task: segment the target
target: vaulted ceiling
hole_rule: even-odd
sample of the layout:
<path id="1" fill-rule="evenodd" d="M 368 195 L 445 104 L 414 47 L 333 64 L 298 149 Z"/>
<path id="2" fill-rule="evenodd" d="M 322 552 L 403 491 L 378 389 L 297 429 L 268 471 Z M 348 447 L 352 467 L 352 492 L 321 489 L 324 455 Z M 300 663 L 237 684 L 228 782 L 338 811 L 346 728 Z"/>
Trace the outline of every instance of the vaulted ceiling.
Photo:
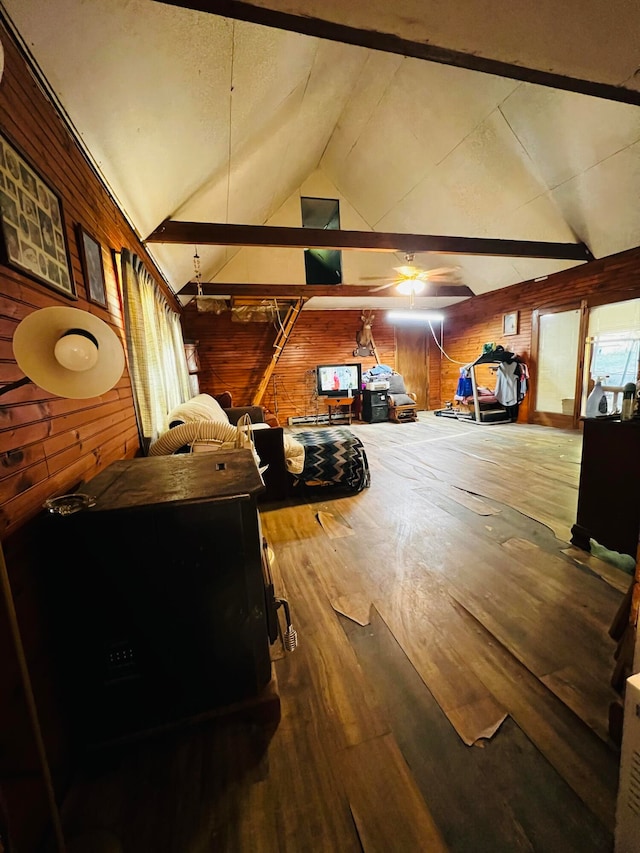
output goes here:
<path id="1" fill-rule="evenodd" d="M 300 196 L 339 198 L 342 230 L 585 245 L 596 259 L 640 245 L 640 77 L 637 73 L 640 4 L 625 0 L 557 3 L 511 4 L 506 14 L 500 0 L 467 0 L 445 10 L 436 0 L 399 0 L 395 3 L 277 0 L 260 3 L 210 2 L 166 3 L 144 0 L 2 0 L 0 9 L 20 36 L 127 217 L 144 241 L 167 221 L 300 227 Z M 303 251 L 261 234 L 256 245 L 197 245 L 202 279 L 222 294 L 225 284 L 304 284 Z M 458 279 L 476 295 L 581 264 L 574 258 L 460 253 L 458 245 L 453 253 L 416 252 L 415 263 L 425 268 L 455 266 Z M 368 296 L 371 275 L 390 282 L 404 252 L 344 250 L 343 283 L 360 287 L 354 295 L 313 297 L 308 308 L 380 307 L 407 300 L 386 290 Z M 194 243 L 153 242 L 147 246 L 172 289 L 178 293 L 194 278 Z M 442 308 L 467 296 L 423 296 L 415 304 Z M 278 27 L 320 32 L 335 41 Z"/>

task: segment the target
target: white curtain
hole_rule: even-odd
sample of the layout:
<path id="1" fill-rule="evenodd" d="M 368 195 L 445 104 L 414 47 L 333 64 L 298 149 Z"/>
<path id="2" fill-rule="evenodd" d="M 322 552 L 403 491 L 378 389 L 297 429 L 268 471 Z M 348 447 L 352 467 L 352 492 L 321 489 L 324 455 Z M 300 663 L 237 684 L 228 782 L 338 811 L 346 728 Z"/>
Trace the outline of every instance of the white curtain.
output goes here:
<path id="1" fill-rule="evenodd" d="M 139 257 L 124 248 L 121 253 L 121 282 L 130 373 L 144 450 L 168 428 L 167 415 L 174 407 L 190 397 L 189 376 L 179 316 L 170 307 L 156 282 L 147 271 Z"/>

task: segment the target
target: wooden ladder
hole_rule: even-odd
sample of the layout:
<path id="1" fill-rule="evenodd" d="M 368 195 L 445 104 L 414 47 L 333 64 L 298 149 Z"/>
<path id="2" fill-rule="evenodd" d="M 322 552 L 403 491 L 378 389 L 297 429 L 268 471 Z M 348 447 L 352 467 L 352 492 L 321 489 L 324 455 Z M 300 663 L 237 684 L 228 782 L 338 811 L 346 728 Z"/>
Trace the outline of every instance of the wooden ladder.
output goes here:
<path id="1" fill-rule="evenodd" d="M 290 305 L 283 323 L 281 325 L 273 345 L 274 351 L 269 364 L 266 369 L 255 394 L 252 401 L 252 405 L 260 405 L 268 385 L 280 356 L 294 327 L 301 310 L 306 300 L 300 296 L 296 301 Z"/>

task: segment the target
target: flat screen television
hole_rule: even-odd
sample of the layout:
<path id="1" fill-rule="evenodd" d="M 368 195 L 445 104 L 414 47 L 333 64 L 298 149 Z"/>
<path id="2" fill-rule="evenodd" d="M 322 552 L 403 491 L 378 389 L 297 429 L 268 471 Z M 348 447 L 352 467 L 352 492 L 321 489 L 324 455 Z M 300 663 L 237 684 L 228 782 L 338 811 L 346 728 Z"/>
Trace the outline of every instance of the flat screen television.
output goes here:
<path id="1" fill-rule="evenodd" d="M 360 363 L 337 363 L 326 365 L 318 365 L 316 369 L 317 389 L 318 396 L 329 397 L 352 397 L 361 394 L 361 386 L 362 376 Z"/>

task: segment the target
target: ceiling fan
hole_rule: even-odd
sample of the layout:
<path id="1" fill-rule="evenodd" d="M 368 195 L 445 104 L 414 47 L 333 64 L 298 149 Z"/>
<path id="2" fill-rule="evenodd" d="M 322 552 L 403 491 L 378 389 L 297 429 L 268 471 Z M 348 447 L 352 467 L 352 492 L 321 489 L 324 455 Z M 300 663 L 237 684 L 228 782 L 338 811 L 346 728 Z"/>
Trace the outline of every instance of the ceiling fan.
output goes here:
<path id="1" fill-rule="evenodd" d="M 406 254 L 405 259 L 407 263 L 402 266 L 393 268 L 397 274 L 393 280 L 374 288 L 371 293 L 394 286 L 402 293 L 409 294 L 420 293 L 424 288 L 427 281 L 454 284 L 459 283 L 458 267 L 444 267 L 433 269 L 423 269 L 413 265 L 414 254 Z M 374 277 L 362 277 L 361 280 L 380 280 L 379 276 Z"/>

